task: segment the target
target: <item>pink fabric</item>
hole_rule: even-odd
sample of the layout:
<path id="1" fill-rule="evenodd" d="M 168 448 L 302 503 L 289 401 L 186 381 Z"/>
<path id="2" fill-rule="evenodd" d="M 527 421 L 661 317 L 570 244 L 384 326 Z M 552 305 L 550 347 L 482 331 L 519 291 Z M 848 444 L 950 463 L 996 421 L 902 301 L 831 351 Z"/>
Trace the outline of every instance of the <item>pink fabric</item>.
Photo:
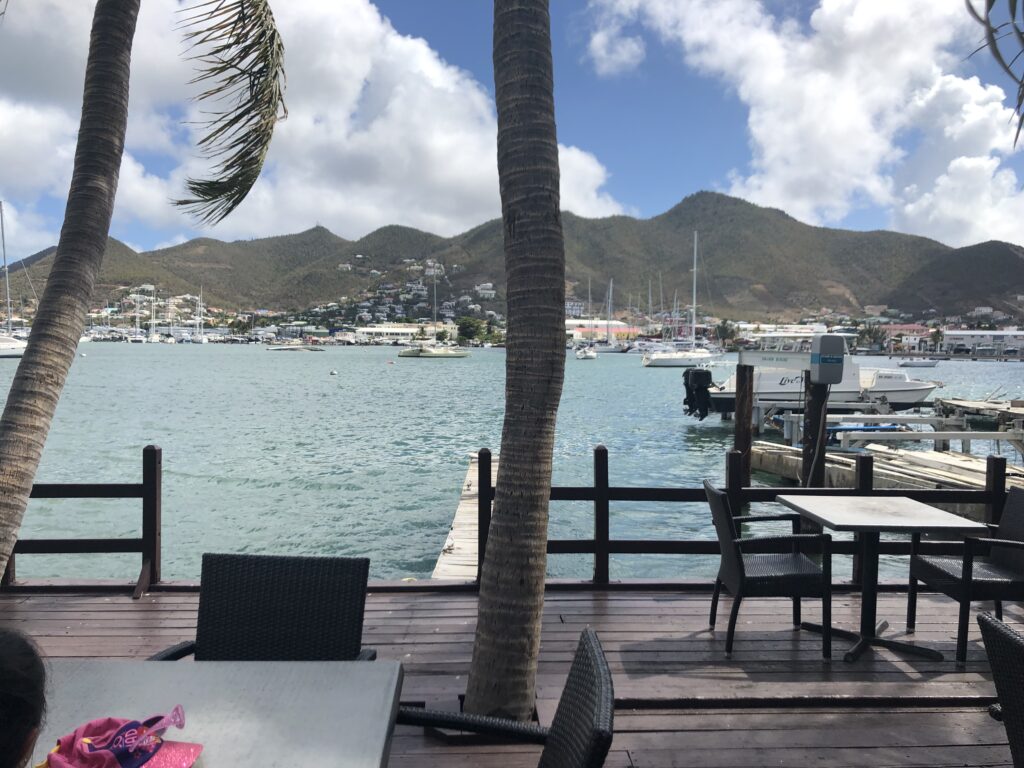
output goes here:
<path id="1" fill-rule="evenodd" d="M 202 745 L 182 742 L 166 741 L 158 735 L 145 739 L 150 727 L 163 719 L 158 716 L 142 722 L 116 718 L 105 718 L 94 720 L 80 726 L 59 740 L 56 749 L 49 754 L 45 767 L 50 768 L 144 768 L 190 768 L 202 752 Z"/>

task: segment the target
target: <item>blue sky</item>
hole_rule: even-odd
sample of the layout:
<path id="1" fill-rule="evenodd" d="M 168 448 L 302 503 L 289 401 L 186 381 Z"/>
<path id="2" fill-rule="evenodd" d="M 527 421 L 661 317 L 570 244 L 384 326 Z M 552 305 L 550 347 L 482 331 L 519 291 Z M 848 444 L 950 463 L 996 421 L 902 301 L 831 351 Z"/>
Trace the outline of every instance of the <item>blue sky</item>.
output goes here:
<path id="1" fill-rule="evenodd" d="M 709 188 L 783 210 L 807 223 L 861 229 L 889 228 L 960 245 L 995 238 L 1024 244 L 1024 196 L 1007 83 L 985 53 L 964 61 L 979 37 L 960 0 L 686 0 L 554 0 L 551 14 L 564 208 L 583 216 L 658 215 L 694 192 Z M 352 240 L 386 224 L 399 223 L 450 236 L 500 214 L 495 163 L 490 1 L 292 0 L 274 7 L 287 49 L 289 119 L 279 124 L 262 179 L 238 211 L 214 229 L 201 229 L 167 201 L 182 194 L 185 177 L 205 175 L 207 168 L 192 146 L 196 107 L 174 22 L 178 0 L 147 0 L 141 11 L 134 52 L 129 133 L 111 234 L 138 249 L 153 249 L 202 235 L 231 240 L 301 231 L 319 223 Z M 35 0 L 10 9 L 0 29 L 0 70 L 24 73 L 0 82 L 0 198 L 5 201 L 8 255 L 18 259 L 56 242 L 70 173 L 92 4 L 73 0 Z"/>

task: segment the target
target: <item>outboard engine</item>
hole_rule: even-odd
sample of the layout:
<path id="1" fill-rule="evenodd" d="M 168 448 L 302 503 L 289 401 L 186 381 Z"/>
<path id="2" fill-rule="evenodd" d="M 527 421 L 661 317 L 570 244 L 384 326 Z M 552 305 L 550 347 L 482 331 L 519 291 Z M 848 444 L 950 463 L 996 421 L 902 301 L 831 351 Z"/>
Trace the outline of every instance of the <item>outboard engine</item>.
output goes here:
<path id="1" fill-rule="evenodd" d="M 687 368 L 683 374 L 685 393 L 684 405 L 686 415 L 692 416 L 697 415 L 700 421 L 705 419 L 711 409 L 711 403 L 709 389 L 713 385 L 711 371 L 705 368 Z"/>

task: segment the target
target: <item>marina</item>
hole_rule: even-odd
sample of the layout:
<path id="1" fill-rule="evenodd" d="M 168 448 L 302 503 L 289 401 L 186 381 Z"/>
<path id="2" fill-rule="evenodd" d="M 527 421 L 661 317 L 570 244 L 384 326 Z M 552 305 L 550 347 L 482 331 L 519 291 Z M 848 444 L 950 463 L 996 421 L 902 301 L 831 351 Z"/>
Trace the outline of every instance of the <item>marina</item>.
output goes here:
<path id="1" fill-rule="evenodd" d="M 268 354 L 261 345 L 185 344 L 96 344 L 74 362 L 43 457 L 38 482 L 123 482 L 138 472 L 141 447 L 152 443 L 163 448 L 164 575 L 169 579 L 195 579 L 202 550 L 306 553 L 370 553 L 374 578 L 430 578 L 466 485 L 467 455 L 499 447 L 505 355 L 501 348 L 479 348 L 453 366 L 434 366 L 397 358 L 395 346 L 326 347 L 318 354 Z M 612 485 L 696 488 L 705 477 L 721 483 L 736 423 L 711 415 L 703 421 L 684 415 L 681 370 L 653 375 L 642 367 L 638 355 L 610 355 L 582 365 L 568 359 L 555 445 L 554 484 L 579 487 L 593 482 L 593 448 L 606 445 Z M 134 525 L 128 501 L 34 499 L 29 506 L 22 535 L 47 538 L 57 532 L 87 537 L 97 528 L 130 532 Z M 612 533 L 640 538 L 707 538 L 713 535 L 705 505 L 613 501 Z M 1002 388 L 1009 398 L 1024 396 L 1016 365 L 948 361 L 939 368 L 944 386 L 935 391 L 976 401 Z M 714 566 L 712 557 L 639 556 L 624 553 L 611 556 L 612 578 L 710 578 Z M 574 538 L 593 529 L 592 503 L 567 500 L 551 505 L 551 537 Z M 139 565 L 130 556 L 75 556 L 76 570 L 84 578 L 137 578 Z M 49 554 L 22 557 L 18 574 L 40 578 L 65 576 L 67 564 Z M 549 558 L 551 578 L 572 578 L 588 572 L 587 558 L 569 552 Z M 737 358 L 732 353 L 710 371 L 717 382 L 729 376 Z M 1012 471 L 1021 459 L 1005 441 L 1001 445 Z M 755 484 L 779 484 L 788 480 L 755 472 Z M 857 356 L 861 366 L 886 366 L 888 359 Z M 974 441 L 971 450 L 982 457 L 994 444 Z M 16 361 L 7 362 L 0 374 L 12 376 Z"/>

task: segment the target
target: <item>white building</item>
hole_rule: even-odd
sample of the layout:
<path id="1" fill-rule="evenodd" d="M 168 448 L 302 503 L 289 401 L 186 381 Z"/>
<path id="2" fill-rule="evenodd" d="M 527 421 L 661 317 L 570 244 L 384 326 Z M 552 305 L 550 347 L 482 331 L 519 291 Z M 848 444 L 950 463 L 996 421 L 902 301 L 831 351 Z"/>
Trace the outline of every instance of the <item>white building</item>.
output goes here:
<path id="1" fill-rule="evenodd" d="M 1024 330 L 1014 327 L 996 330 L 970 330 L 948 329 L 943 330 L 943 338 L 940 346 L 943 351 L 953 351 L 958 348 L 962 351 L 976 352 L 979 347 L 986 348 L 994 348 L 997 352 L 1009 348 L 1019 349 L 1024 348 Z"/>

